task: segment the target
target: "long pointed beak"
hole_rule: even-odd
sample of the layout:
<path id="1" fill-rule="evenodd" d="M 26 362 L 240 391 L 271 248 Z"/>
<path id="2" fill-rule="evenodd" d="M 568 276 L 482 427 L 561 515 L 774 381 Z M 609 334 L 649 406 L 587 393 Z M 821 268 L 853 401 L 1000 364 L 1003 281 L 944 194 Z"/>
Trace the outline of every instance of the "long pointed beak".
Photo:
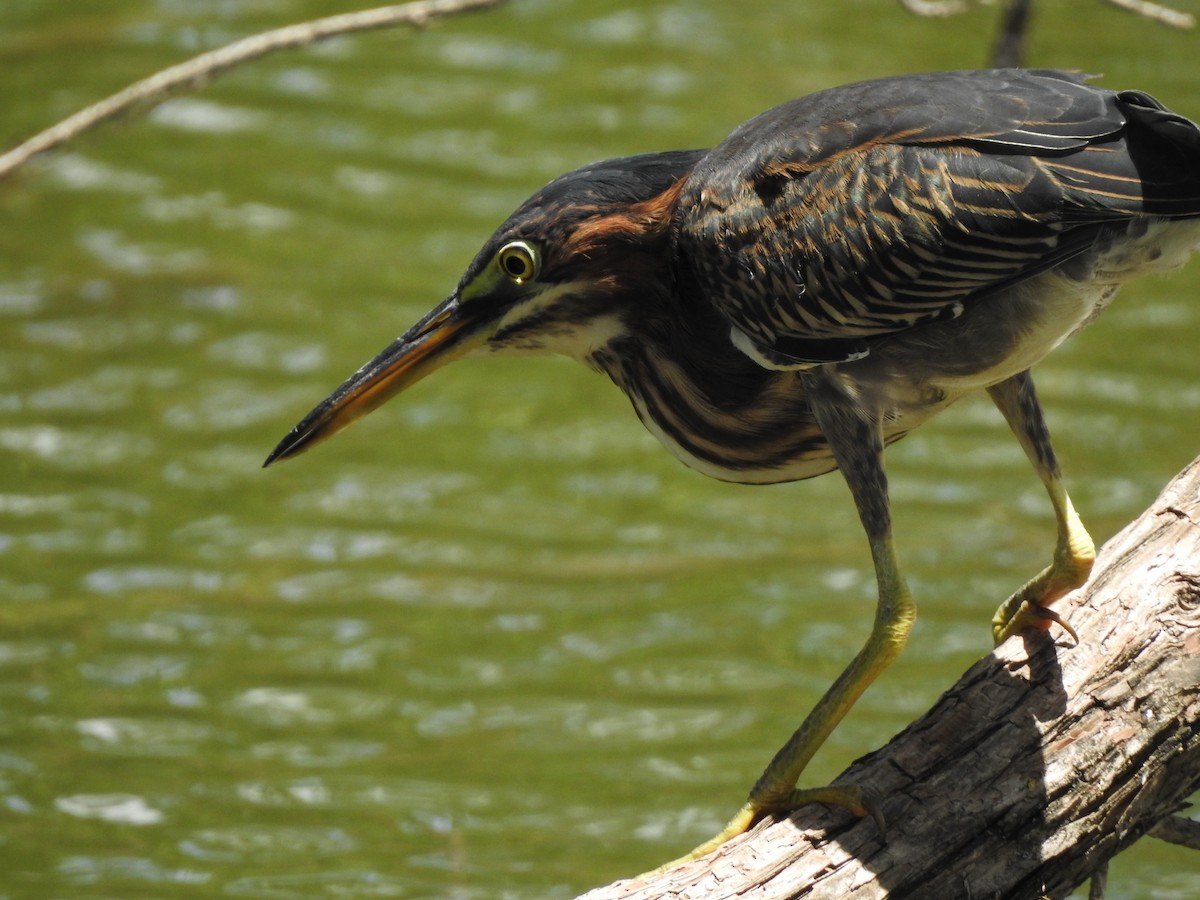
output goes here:
<path id="1" fill-rule="evenodd" d="M 284 437 L 264 462 L 264 466 L 296 455 L 337 432 L 381 405 L 387 400 L 433 371 L 464 354 L 484 340 L 487 334 L 472 317 L 461 315 L 457 296 L 452 295 L 360 369 L 310 412 Z"/>

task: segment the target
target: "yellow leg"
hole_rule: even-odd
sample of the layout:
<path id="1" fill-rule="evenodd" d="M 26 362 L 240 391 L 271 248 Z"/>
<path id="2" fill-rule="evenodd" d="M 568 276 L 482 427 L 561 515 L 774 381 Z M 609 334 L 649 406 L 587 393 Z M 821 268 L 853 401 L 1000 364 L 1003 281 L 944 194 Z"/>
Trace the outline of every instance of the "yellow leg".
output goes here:
<path id="1" fill-rule="evenodd" d="M 827 691 L 785 745 L 777 753 L 749 793 L 747 801 L 718 835 L 664 868 L 704 855 L 736 835 L 744 832 L 765 814 L 787 811 L 812 802 L 832 803 L 862 816 L 871 811 L 861 787 L 850 785 L 797 789 L 797 780 L 814 755 L 869 685 L 903 649 L 915 618 L 915 605 L 898 567 L 893 545 L 886 480 L 882 464 L 883 445 L 879 425 L 845 396 L 834 381 L 823 381 L 809 387 L 815 413 L 853 495 L 869 541 L 878 584 L 878 602 L 872 628 L 865 645 Z"/>
<path id="2" fill-rule="evenodd" d="M 796 788 L 798 779 L 816 752 L 866 689 L 904 648 L 916 614 L 915 605 L 896 565 L 891 538 L 887 536 L 872 547 L 879 583 L 879 598 L 874 623 L 866 644 L 823 696 L 789 740 L 777 753 L 753 787 L 745 804 L 716 836 L 696 848 L 679 862 L 700 857 L 747 829 L 765 814 L 788 811 L 810 803 L 818 802 L 841 806 L 858 815 L 873 814 L 882 830 L 882 820 L 866 801 L 862 787 L 855 785 Z"/>
<path id="3" fill-rule="evenodd" d="M 993 636 L 997 645 L 1014 634 L 1047 628 L 1052 623 L 1060 624 L 1078 643 L 1076 632 L 1049 606 L 1056 600 L 1083 584 L 1089 575 L 1095 558 L 1094 544 L 1074 509 L 1064 485 L 1030 375 L 1026 372 L 990 388 L 989 393 L 1017 437 L 1047 490 L 1057 520 L 1057 544 L 1052 561 L 1046 568 L 999 606 L 993 618 Z"/>

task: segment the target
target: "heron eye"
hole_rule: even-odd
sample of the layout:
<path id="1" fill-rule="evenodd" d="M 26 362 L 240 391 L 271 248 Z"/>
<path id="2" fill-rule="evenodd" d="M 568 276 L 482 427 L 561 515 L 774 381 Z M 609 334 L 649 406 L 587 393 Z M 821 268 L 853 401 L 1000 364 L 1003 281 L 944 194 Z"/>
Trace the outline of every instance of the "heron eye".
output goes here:
<path id="1" fill-rule="evenodd" d="M 523 241 L 514 241 L 507 244 L 500 249 L 496 258 L 501 269 L 510 279 L 519 284 L 537 277 L 539 266 L 536 251 L 532 246 Z"/>

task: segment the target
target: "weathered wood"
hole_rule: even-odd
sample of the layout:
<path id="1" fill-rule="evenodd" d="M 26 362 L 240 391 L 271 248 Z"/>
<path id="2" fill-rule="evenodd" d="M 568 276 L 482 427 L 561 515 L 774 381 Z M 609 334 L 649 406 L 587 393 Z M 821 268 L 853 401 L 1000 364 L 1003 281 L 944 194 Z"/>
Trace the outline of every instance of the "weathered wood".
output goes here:
<path id="1" fill-rule="evenodd" d="M 1084 640 L 1078 647 L 1058 632 L 1010 640 L 974 666 L 922 717 L 880 750 L 855 763 L 840 779 L 863 785 L 877 795 L 888 824 L 886 844 L 872 822 L 835 810 L 809 806 L 782 820 L 767 821 L 703 859 L 646 878 L 620 882 L 584 895 L 589 900 L 672 898 L 894 898 L 1062 898 L 1107 860 L 1177 810 L 1200 785 L 1200 458 L 1173 480 L 1149 509 L 1103 547 L 1089 585 L 1059 605 Z"/>

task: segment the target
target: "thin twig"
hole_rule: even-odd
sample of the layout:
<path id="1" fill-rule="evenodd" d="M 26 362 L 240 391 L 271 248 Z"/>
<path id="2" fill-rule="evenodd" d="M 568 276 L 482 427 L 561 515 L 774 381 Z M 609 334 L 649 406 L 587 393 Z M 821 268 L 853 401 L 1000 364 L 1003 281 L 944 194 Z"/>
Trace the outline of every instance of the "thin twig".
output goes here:
<path id="1" fill-rule="evenodd" d="M 1107 0 L 1110 4 L 1169 26 L 1181 29 L 1190 29 L 1196 26 L 1196 18 L 1192 15 L 1149 0 Z"/>
<path id="2" fill-rule="evenodd" d="M 250 36 L 158 72 L 78 112 L 34 136 L 0 157 L 0 181 L 35 156 L 55 148 L 102 123 L 136 107 L 149 108 L 165 100 L 172 92 L 199 84 L 232 67 L 275 51 L 305 46 L 333 36 L 400 25 L 419 27 L 436 18 L 496 7 L 507 0 L 421 0 L 414 2 L 365 10 L 299 23 Z"/>

